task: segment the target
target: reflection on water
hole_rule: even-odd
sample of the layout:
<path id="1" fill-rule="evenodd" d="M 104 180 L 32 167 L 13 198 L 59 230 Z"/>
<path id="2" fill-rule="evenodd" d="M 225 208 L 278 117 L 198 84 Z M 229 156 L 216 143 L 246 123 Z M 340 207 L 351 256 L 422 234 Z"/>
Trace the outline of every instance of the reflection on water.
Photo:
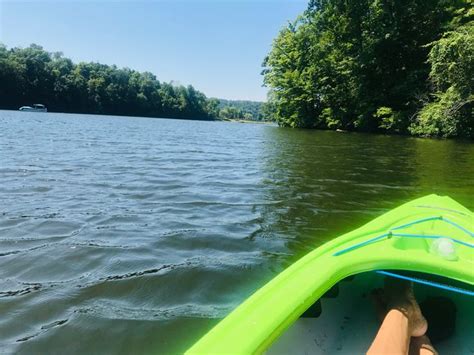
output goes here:
<path id="1" fill-rule="evenodd" d="M 469 208 L 474 209 L 474 144 L 463 142 L 284 129 L 263 125 L 78 115 L 24 113 L 0 111 L 0 313 L 0 343 L 3 351 L 25 353 L 99 352 L 106 353 L 180 352 L 261 285 L 294 260 L 325 241 L 352 229 L 403 202 L 428 193 L 448 194 Z"/>
<path id="2" fill-rule="evenodd" d="M 348 133 L 301 131 L 269 127 L 265 132 L 266 140 L 265 168 L 266 183 L 275 187 L 269 190 L 272 200 L 282 201 L 278 209 L 270 208 L 263 220 L 273 220 L 271 227 L 288 239 L 292 256 L 290 262 L 331 238 L 353 229 L 387 210 L 411 199 L 432 193 L 451 196 L 472 209 L 474 205 L 474 145 L 464 142 L 418 139 L 414 138 Z"/>

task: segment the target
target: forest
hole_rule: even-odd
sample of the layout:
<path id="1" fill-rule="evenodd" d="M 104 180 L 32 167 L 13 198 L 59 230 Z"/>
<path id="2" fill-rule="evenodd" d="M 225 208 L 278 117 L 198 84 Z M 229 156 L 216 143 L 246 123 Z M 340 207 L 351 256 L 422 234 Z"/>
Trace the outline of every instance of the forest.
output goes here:
<path id="1" fill-rule="evenodd" d="M 472 0 L 311 0 L 305 12 L 281 31 L 274 40 L 272 48 L 263 64 L 264 83 L 269 89 L 269 107 L 280 126 L 419 135 L 424 136 L 474 138 L 473 95 L 474 79 L 474 9 Z"/>
<path id="2" fill-rule="evenodd" d="M 0 109 L 17 109 L 21 106 L 36 103 L 45 104 L 49 111 L 59 112 L 175 118 L 192 119 L 263 120 L 262 102 L 208 98 L 190 85 L 186 87 L 159 81 L 154 74 L 147 72 L 141 73 L 131 69 L 91 62 L 75 64 L 61 53 L 52 53 L 45 50 L 40 45 L 33 44 L 26 48 L 16 48 L 8 49 L 0 43 Z"/>
<path id="3" fill-rule="evenodd" d="M 41 46 L 33 44 L 28 47 L 7 49 L 5 45 L 0 45 L 0 109 L 17 109 L 21 106 L 36 103 L 45 104 L 49 111 L 59 112 L 139 116 L 193 119 L 214 119 L 219 115 L 218 100 L 208 98 L 192 86 L 185 87 L 159 81 L 153 73 L 145 72 L 141 73 L 135 70 L 97 63 L 76 63 L 59 53 L 51 53 L 44 50 Z"/>

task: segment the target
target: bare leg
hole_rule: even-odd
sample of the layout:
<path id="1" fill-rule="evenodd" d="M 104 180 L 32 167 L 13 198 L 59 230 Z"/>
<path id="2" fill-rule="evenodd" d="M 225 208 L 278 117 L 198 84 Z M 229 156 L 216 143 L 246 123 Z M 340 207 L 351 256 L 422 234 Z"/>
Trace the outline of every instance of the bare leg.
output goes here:
<path id="1" fill-rule="evenodd" d="M 387 279 L 385 284 L 384 293 L 385 294 L 388 312 L 385 317 L 379 330 L 372 344 L 367 353 L 368 355 L 383 354 L 404 355 L 408 354 L 411 337 L 419 337 L 425 334 L 427 327 L 426 321 L 422 315 L 414 296 L 411 284 L 403 281 L 392 279 Z"/>
<path id="2" fill-rule="evenodd" d="M 387 314 L 372 344 L 367 353 L 369 355 L 393 354 L 402 355 L 406 355 L 408 352 L 410 339 L 411 337 L 409 326 L 409 321 L 405 314 L 398 310 L 392 309 Z"/>

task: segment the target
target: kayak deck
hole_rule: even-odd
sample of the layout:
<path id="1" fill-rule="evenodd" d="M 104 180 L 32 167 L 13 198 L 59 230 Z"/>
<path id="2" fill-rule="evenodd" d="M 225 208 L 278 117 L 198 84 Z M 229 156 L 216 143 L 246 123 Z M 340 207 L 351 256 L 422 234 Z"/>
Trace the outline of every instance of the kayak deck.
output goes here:
<path id="1" fill-rule="evenodd" d="M 284 354 L 364 354 L 368 349 L 380 325 L 377 319 L 372 301 L 369 295 L 370 291 L 375 288 L 383 287 L 383 280 L 385 276 L 371 272 L 367 272 L 356 276 L 353 280 L 349 281 L 342 280 L 338 285 L 339 293 L 336 297 L 321 299 L 321 313 L 318 317 L 300 318 L 291 325 L 272 345 L 265 353 L 269 355 Z M 474 316 L 474 307 L 472 307 L 472 300 L 469 296 L 431 287 L 426 285 L 414 284 L 414 290 L 417 298 L 421 304 L 428 297 L 446 297 L 452 300 L 456 306 L 457 312 L 455 331 L 453 336 L 434 345 L 439 354 L 472 354 L 474 350 L 474 339 L 470 322 Z"/>

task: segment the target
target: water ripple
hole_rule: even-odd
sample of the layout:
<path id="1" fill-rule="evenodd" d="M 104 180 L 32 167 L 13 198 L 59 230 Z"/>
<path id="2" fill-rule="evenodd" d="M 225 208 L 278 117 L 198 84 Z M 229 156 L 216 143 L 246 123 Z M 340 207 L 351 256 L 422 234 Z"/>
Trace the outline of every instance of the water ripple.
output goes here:
<path id="1" fill-rule="evenodd" d="M 448 194 L 472 210 L 474 187 L 474 145 L 456 141 L 429 141 L 405 138 L 280 129 L 272 126 L 212 122 L 55 114 L 42 114 L 0 111 L 0 313 L 0 350 L 9 353 L 96 353 L 181 353 L 210 327 L 217 318 L 221 318 L 287 265 L 329 239 L 354 228 L 402 202 L 427 193 Z"/>

